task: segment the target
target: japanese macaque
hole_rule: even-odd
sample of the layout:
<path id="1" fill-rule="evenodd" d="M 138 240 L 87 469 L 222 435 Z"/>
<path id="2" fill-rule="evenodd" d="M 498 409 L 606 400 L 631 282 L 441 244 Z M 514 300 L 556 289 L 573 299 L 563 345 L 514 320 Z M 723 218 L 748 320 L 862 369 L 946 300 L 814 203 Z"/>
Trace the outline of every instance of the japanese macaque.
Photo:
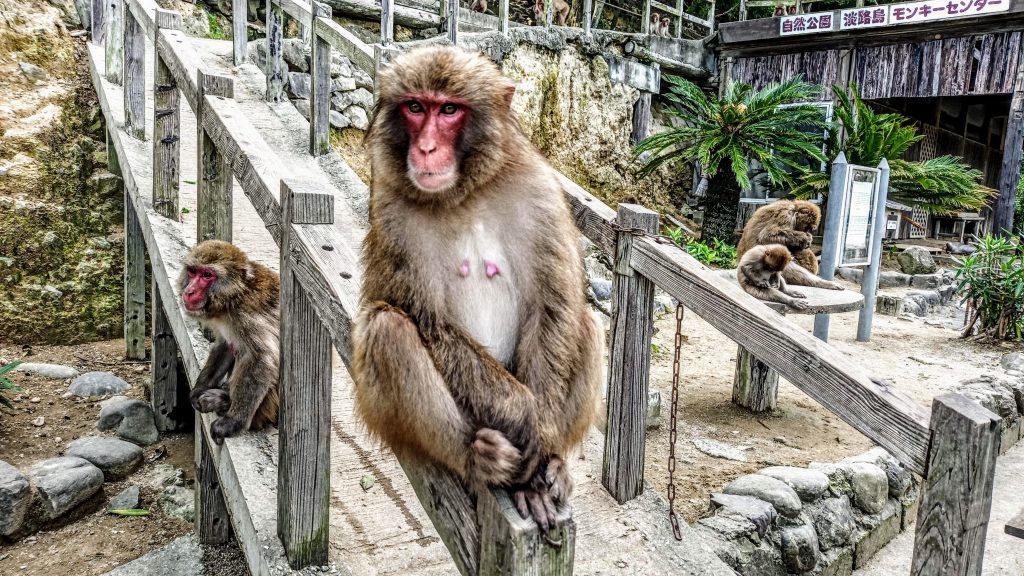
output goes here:
<path id="1" fill-rule="evenodd" d="M 764 206 L 757 210 L 745 226 L 737 248 L 739 258 L 755 246 L 767 244 L 783 244 L 794 254 L 799 254 L 800 261 L 815 259 L 809 248 L 813 239 L 809 231 L 796 229 L 799 213 L 803 229 L 810 215 L 808 206 L 817 207 L 810 203 L 801 201 L 801 205 L 789 200 L 779 200 Z M 787 283 L 836 290 L 843 290 L 842 286 L 837 283 L 825 280 L 795 262 L 789 262 L 782 274 Z M 820 210 L 816 216 L 820 219 Z"/>
<path id="2" fill-rule="evenodd" d="M 553 19 L 554 23 L 560 26 L 565 26 L 569 16 L 570 6 L 563 0 L 549 0 L 553 2 Z M 534 9 L 535 16 L 538 23 L 544 23 L 545 5 L 545 0 L 535 0 Z"/>
<path id="3" fill-rule="evenodd" d="M 812 235 L 818 228 L 821 218 L 821 212 L 819 207 L 813 203 L 805 200 L 795 200 L 794 230 Z M 803 248 L 789 247 L 795 263 L 805 268 L 813 274 L 819 274 L 819 264 L 816 254 L 808 247 Z"/>
<path id="4" fill-rule="evenodd" d="M 515 87 L 489 59 L 452 47 L 425 47 L 405 53 L 378 74 L 379 98 L 367 136 L 371 165 L 370 227 L 363 246 L 362 305 L 352 334 L 356 409 L 369 430 L 400 456 L 436 461 L 458 474 L 476 491 L 492 485 L 510 487 L 518 512 L 546 529 L 554 524 L 556 505 L 569 499 L 574 484 L 565 464 L 571 449 L 582 441 L 599 403 L 603 331 L 588 310 L 576 231 L 558 176 L 519 129 L 510 108 Z"/>
<path id="5" fill-rule="evenodd" d="M 747 292 L 758 299 L 782 303 L 796 309 L 805 309 L 808 305 L 804 299 L 805 295 L 789 287 L 781 273 L 791 264 L 791 256 L 787 247 L 780 244 L 757 245 L 746 252 L 740 260 L 737 269 L 737 275 L 740 286 Z"/>
<path id="6" fill-rule="evenodd" d="M 667 16 L 663 16 L 660 21 L 658 29 L 657 35 L 668 38 L 671 37 L 670 30 L 671 21 Z"/>
<path id="7" fill-rule="evenodd" d="M 660 29 L 660 25 L 661 17 L 659 13 L 653 11 L 650 13 L 649 30 L 648 34 L 655 35 L 659 35 Z"/>
<path id="8" fill-rule="evenodd" d="M 219 416 L 212 424 L 211 435 L 216 444 L 247 429 L 258 430 L 269 424 L 276 424 L 279 404 L 279 299 L 280 287 L 278 275 L 264 266 L 250 260 L 242 250 L 227 242 L 210 239 L 195 246 L 186 257 L 178 283 L 186 313 L 216 334 L 216 340 L 190 395 L 191 405 L 200 412 L 214 412 Z"/>
<path id="9" fill-rule="evenodd" d="M 481 13 L 486 13 L 487 9 L 487 0 L 474 0 L 471 4 L 470 9 Z"/>

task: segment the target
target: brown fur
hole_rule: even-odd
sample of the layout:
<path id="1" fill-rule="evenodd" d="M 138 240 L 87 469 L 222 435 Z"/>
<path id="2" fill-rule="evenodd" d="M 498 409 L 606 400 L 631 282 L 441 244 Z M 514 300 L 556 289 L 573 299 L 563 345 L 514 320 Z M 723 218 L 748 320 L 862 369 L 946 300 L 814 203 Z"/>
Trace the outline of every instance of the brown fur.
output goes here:
<path id="1" fill-rule="evenodd" d="M 556 174 L 517 127 L 509 109 L 513 85 L 485 58 L 451 47 L 429 47 L 408 52 L 382 71 L 379 79 L 380 97 L 367 137 L 372 165 L 370 228 L 364 243 L 362 309 L 355 326 L 353 359 L 357 409 L 370 431 L 400 455 L 440 461 L 478 489 L 486 485 L 513 485 L 521 513 L 527 507 L 543 526 L 553 520 L 551 501 L 568 498 L 572 488 L 564 460 L 570 449 L 581 442 L 594 417 L 599 395 L 603 332 L 587 308 L 576 230 Z M 425 193 L 408 180 L 406 162 L 410 140 L 396 108 L 407 94 L 440 93 L 466 101 L 470 116 L 459 140 L 458 182 L 445 192 Z M 506 261 L 499 279 L 518 302 L 518 320 L 499 324 L 514 331 L 514 350 L 507 362 L 500 361 L 471 334 L 471 323 L 478 318 L 501 318 L 503 308 L 496 299 L 471 299 L 464 287 L 495 285 L 459 274 L 464 255 L 461 239 L 484 233 Z M 459 314 L 469 302 L 476 310 L 468 320 Z"/>
<path id="2" fill-rule="evenodd" d="M 786 246 L 779 244 L 758 245 L 746 252 L 740 260 L 737 269 L 737 275 L 740 286 L 747 292 L 758 299 L 783 303 L 797 309 L 803 309 L 807 307 L 803 294 L 787 286 L 782 273 L 791 263 L 791 255 Z"/>
<path id="3" fill-rule="evenodd" d="M 812 203 L 804 201 L 779 200 L 764 206 L 757 210 L 745 226 L 737 248 L 737 253 L 740 257 L 757 245 L 776 244 L 784 245 L 797 258 L 783 270 L 782 275 L 788 283 L 837 290 L 842 290 L 841 286 L 834 282 L 823 280 L 816 275 L 818 270 L 817 259 L 809 248 L 812 241 L 811 232 L 815 229 L 820 218 L 820 210 Z"/>
<path id="4" fill-rule="evenodd" d="M 183 292 L 188 281 L 187 270 L 189 266 L 210 266 L 218 272 L 218 279 L 207 291 L 207 302 L 201 311 L 188 313 L 217 334 L 217 339 L 197 380 L 190 397 L 194 407 L 201 412 L 216 412 L 220 417 L 212 424 L 211 433 L 216 442 L 247 429 L 257 430 L 277 422 L 279 402 L 278 384 L 279 340 L 279 299 L 280 287 L 278 275 L 266 267 L 249 259 L 242 250 L 227 242 L 211 240 L 198 244 L 186 256 L 178 287 Z"/>
<path id="5" fill-rule="evenodd" d="M 671 37 L 670 29 L 671 21 L 667 16 L 661 17 L 660 24 L 658 30 L 658 35 L 667 38 Z"/>
<path id="6" fill-rule="evenodd" d="M 553 0 L 553 22 L 560 26 L 565 26 L 568 20 L 570 11 L 570 6 L 563 0 Z M 544 23 L 545 5 L 545 0 L 535 0 L 534 11 L 538 23 Z"/>
<path id="7" fill-rule="evenodd" d="M 470 7 L 471 10 L 483 13 L 486 13 L 487 9 L 487 0 L 473 0 Z"/>

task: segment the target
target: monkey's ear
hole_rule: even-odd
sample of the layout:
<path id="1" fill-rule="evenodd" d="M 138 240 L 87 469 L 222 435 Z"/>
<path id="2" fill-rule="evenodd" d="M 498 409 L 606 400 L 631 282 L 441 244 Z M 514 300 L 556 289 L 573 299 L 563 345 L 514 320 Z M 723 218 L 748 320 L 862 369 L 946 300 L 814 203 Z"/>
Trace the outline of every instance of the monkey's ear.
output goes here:
<path id="1" fill-rule="evenodd" d="M 505 92 L 504 97 L 507 110 L 511 108 L 512 101 L 516 90 L 516 86 L 510 83 L 505 86 Z"/>
<path id="2" fill-rule="evenodd" d="M 244 278 L 246 282 L 253 281 L 255 274 L 253 267 L 249 265 L 247 265 L 244 270 Z"/>

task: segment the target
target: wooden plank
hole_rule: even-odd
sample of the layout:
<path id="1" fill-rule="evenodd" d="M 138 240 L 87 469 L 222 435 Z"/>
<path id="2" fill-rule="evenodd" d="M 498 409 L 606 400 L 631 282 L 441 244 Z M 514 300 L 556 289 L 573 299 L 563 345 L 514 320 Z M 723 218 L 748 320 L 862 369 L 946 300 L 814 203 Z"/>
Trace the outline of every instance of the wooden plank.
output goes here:
<path id="1" fill-rule="evenodd" d="M 106 21 L 105 7 L 107 0 L 91 0 L 91 38 L 93 43 L 98 46 L 103 46 L 106 34 Z"/>
<path id="2" fill-rule="evenodd" d="M 123 52 L 124 30 L 124 8 L 122 0 L 106 0 L 105 13 L 105 71 L 108 81 L 117 84 L 122 84 L 123 78 L 124 56 Z"/>
<path id="3" fill-rule="evenodd" d="M 201 544 L 223 544 L 231 539 L 231 525 L 226 505 L 221 491 L 217 468 L 210 454 L 210 442 L 203 430 L 203 420 L 197 417 L 195 424 L 194 449 L 196 477 L 194 493 L 195 500 L 194 509 L 194 527 L 197 538 Z"/>
<path id="4" fill-rule="evenodd" d="M 752 355 L 746 348 L 738 346 L 732 400 L 737 405 L 746 408 L 755 413 L 772 412 L 777 406 L 778 373 Z"/>
<path id="5" fill-rule="evenodd" d="M 634 242 L 632 267 L 641 273 L 738 344 L 743 346 L 822 405 L 893 454 L 910 469 L 919 474 L 924 472 L 929 436 L 927 411 L 886 382 L 868 376 L 860 365 L 772 311 L 731 282 L 699 263 L 681 249 L 643 238 Z"/>
<path id="6" fill-rule="evenodd" d="M 507 34 L 509 29 L 509 0 L 498 0 L 498 21 L 499 19 L 498 30 L 502 35 Z M 589 4 L 590 0 L 584 0 L 585 4 Z M 587 31 L 589 34 L 589 29 L 587 26 Z"/>
<path id="7" fill-rule="evenodd" d="M 151 364 L 151 372 L 153 381 L 151 399 L 155 423 L 159 432 L 172 432 L 183 429 L 183 423 L 179 418 L 180 410 L 191 409 L 187 396 L 179 393 L 178 371 L 177 366 L 179 349 L 176 342 L 161 299 L 158 283 L 154 278 L 151 291 L 152 305 L 151 313 L 152 325 L 151 339 L 152 343 Z"/>
<path id="8" fill-rule="evenodd" d="M 329 140 L 330 125 L 329 120 L 331 92 L 330 64 L 331 60 L 331 46 L 322 36 L 314 33 L 311 42 L 311 97 L 310 138 L 309 151 L 312 156 L 322 156 L 331 150 Z M 316 1 L 316 17 L 331 18 L 331 8 L 325 4 Z M 311 19 L 310 31 L 315 28 Z"/>
<path id="9" fill-rule="evenodd" d="M 281 241 L 280 382 L 278 497 L 278 531 L 292 568 L 326 564 L 328 558 L 330 491 L 331 377 L 331 341 L 293 268 L 290 256 L 297 237 L 287 232 Z M 330 226 L 333 222 L 333 195 L 323 193 L 323 188 L 302 181 L 282 180 L 280 192 L 283 222 L 288 223 L 312 224 Z"/>
<path id="10" fill-rule="evenodd" d="M 593 17 L 593 9 L 592 0 L 583 0 L 583 20 L 582 25 L 584 34 L 590 37 Z"/>
<path id="11" fill-rule="evenodd" d="M 590 193 L 579 186 L 561 173 L 556 173 L 559 179 L 573 215 L 576 227 L 606 255 L 613 258 L 616 254 L 617 234 L 611 226 L 611 222 L 616 218 L 616 212 Z"/>
<path id="12" fill-rule="evenodd" d="M 380 34 L 381 44 L 388 46 L 394 42 L 394 9 L 395 7 L 394 0 L 381 0 Z"/>
<path id="13" fill-rule="evenodd" d="M 337 23 L 330 19 L 318 18 L 315 24 L 316 33 L 327 40 L 331 45 L 349 58 L 353 64 L 372 77 L 375 75 L 375 64 L 374 53 L 371 47 L 363 42 L 357 37 Z"/>
<path id="14" fill-rule="evenodd" d="M 218 151 L 217 147 L 203 128 L 202 120 L 206 110 L 208 99 L 233 97 L 233 80 L 228 77 L 209 74 L 200 69 L 198 73 L 197 84 L 199 88 L 199 109 L 197 113 L 198 138 L 197 147 L 199 173 L 197 177 L 197 239 L 201 241 L 211 239 L 220 239 L 230 242 L 232 237 L 232 179 L 230 165 L 225 156 Z"/>
<path id="15" fill-rule="evenodd" d="M 189 37 L 182 32 L 180 28 L 174 29 L 159 29 L 157 35 L 157 49 L 175 84 L 194 113 L 198 109 L 199 103 L 198 72 L 203 66 L 197 52 L 189 46 Z"/>
<path id="16" fill-rule="evenodd" d="M 633 247 L 637 237 L 621 231 L 618 236 L 612 291 L 612 312 L 609 347 L 607 404 L 607 416 L 602 483 L 619 503 L 627 502 L 644 491 L 643 481 L 653 311 L 654 284 L 651 280 L 635 272 L 630 266 Z M 658 213 L 637 205 L 619 204 L 617 221 L 621 227 L 629 229 L 635 228 L 650 233 L 658 233 Z"/>
<path id="17" fill-rule="evenodd" d="M 247 60 L 247 52 L 248 34 L 247 30 L 248 12 L 248 0 L 232 0 L 232 25 L 233 31 L 232 35 L 233 47 L 233 63 L 237 66 L 244 64 Z"/>
<path id="18" fill-rule="evenodd" d="M 124 43 L 124 88 L 125 130 L 133 137 L 144 140 L 146 124 L 145 111 L 146 106 L 145 97 L 145 66 L 144 62 L 146 45 L 144 32 L 134 14 L 129 11 L 125 16 L 123 45 Z"/>
<path id="19" fill-rule="evenodd" d="M 933 400 L 931 420 L 932 440 L 928 455 L 927 472 L 921 491 L 915 534 L 914 554 L 911 571 L 911 576 L 980 576 L 991 506 L 996 462 L 1000 438 L 1000 418 L 977 403 L 960 394 L 943 394 Z"/>
<path id="20" fill-rule="evenodd" d="M 264 72 L 266 76 L 267 88 L 265 97 L 268 102 L 282 102 L 286 100 L 284 89 L 284 81 L 287 68 L 283 61 L 282 52 L 284 21 L 284 12 L 280 3 L 269 1 L 267 5 L 266 20 L 266 36 L 268 48 L 267 68 Z"/>
<path id="21" fill-rule="evenodd" d="M 160 50 L 155 50 L 153 153 L 153 172 L 152 203 L 157 212 L 167 218 L 177 220 L 179 213 L 180 133 L 179 91 L 177 83 Z M 176 12 L 157 10 L 156 15 L 156 24 L 158 29 L 181 30 L 181 15 Z"/>
<path id="22" fill-rule="evenodd" d="M 420 30 L 427 28 L 439 28 L 441 24 L 441 18 L 439 13 L 425 10 L 413 3 L 400 2 L 395 4 L 394 20 L 397 25 Z M 333 9 L 352 18 L 373 21 L 380 21 L 380 5 L 378 1 L 372 0 L 330 0 Z"/>
<path id="23" fill-rule="evenodd" d="M 555 525 L 545 534 L 539 534 L 536 524 L 531 520 L 524 520 L 518 514 L 508 493 L 502 490 L 492 490 L 479 495 L 476 506 L 480 537 L 479 576 L 532 575 L 557 576 L 572 576 L 576 543 L 576 529 L 570 506 L 564 506 L 559 509 Z"/>
<path id="24" fill-rule="evenodd" d="M 142 29 L 145 37 L 153 41 L 157 27 L 156 16 L 157 12 L 163 9 L 153 0 L 125 0 L 126 13 L 133 16 L 138 24 Z"/>
<path id="25" fill-rule="evenodd" d="M 1017 187 L 1020 175 L 1020 167 L 1024 145 L 1024 55 L 1019 52 L 1017 57 L 1014 87 L 1006 128 L 999 182 L 999 192 L 993 208 L 993 229 L 997 234 L 1012 235 L 1015 214 Z"/>
<path id="26" fill-rule="evenodd" d="M 445 28 L 447 37 L 451 44 L 458 45 L 459 19 L 459 0 L 449 0 L 447 6 L 447 11 L 445 15 Z"/>
<path id="27" fill-rule="evenodd" d="M 1016 516 L 1005 525 L 1004 530 L 1006 534 L 1019 538 L 1024 539 L 1024 509 L 1022 509 Z"/>
<path id="28" fill-rule="evenodd" d="M 632 128 L 630 136 L 630 143 L 635 145 L 644 139 L 649 135 L 649 126 L 651 118 L 651 109 L 652 93 L 642 90 L 633 106 Z"/>
<path id="29" fill-rule="evenodd" d="M 124 228 L 125 234 L 124 255 L 125 259 L 124 278 L 124 334 L 126 358 L 142 360 L 146 358 L 146 347 L 145 343 L 146 327 L 146 249 L 138 217 L 129 197 L 125 195 L 124 210 Z"/>

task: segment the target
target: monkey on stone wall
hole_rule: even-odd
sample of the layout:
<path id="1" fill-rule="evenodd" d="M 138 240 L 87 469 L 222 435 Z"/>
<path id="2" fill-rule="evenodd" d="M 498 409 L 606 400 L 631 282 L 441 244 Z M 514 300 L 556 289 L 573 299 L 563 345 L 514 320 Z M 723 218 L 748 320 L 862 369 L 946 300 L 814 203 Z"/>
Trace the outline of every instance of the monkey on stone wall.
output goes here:
<path id="1" fill-rule="evenodd" d="M 551 0 L 553 3 L 553 22 L 560 26 L 565 26 L 569 16 L 570 10 L 570 6 L 563 0 Z M 537 23 L 544 24 L 545 4 L 545 0 L 535 0 L 534 7 L 534 11 Z"/>
<path id="2" fill-rule="evenodd" d="M 576 231 L 558 176 L 519 129 L 510 108 L 515 87 L 489 59 L 452 47 L 425 47 L 405 53 L 380 73 L 378 102 L 367 137 L 372 164 L 370 227 L 363 246 L 362 306 L 353 333 L 356 408 L 370 431 L 401 456 L 436 461 L 460 475 L 475 491 L 490 486 L 509 486 L 520 515 L 534 518 L 545 531 L 554 523 L 556 505 L 568 499 L 574 486 L 565 461 L 572 448 L 580 443 L 593 420 L 600 396 L 603 329 L 588 310 Z"/>
<path id="3" fill-rule="evenodd" d="M 487 0 L 473 0 L 470 6 L 470 9 L 481 13 L 486 13 L 487 9 Z"/>
<path id="4" fill-rule="evenodd" d="M 670 28 L 671 24 L 671 20 L 667 16 L 663 16 L 660 21 L 657 34 L 662 37 L 669 38 L 671 37 Z"/>
<path id="5" fill-rule="evenodd" d="M 810 232 L 816 228 L 816 222 L 812 228 L 808 225 L 820 219 L 820 210 L 812 203 L 805 201 L 778 200 L 759 208 L 745 226 L 737 248 L 737 256 L 741 257 L 754 246 L 768 244 L 781 244 L 787 247 L 791 253 L 797 255 L 797 261 L 814 268 L 815 273 L 796 262 L 790 262 L 783 272 L 783 276 L 788 283 L 836 290 L 844 289 L 839 284 L 822 279 L 815 274 L 818 268 L 816 258 L 809 248 L 813 238 Z"/>
<path id="6" fill-rule="evenodd" d="M 740 286 L 747 292 L 758 299 L 782 303 L 796 309 L 805 309 L 808 305 L 804 299 L 804 294 L 789 287 L 781 274 L 791 262 L 791 256 L 787 247 L 780 244 L 757 245 L 746 252 L 740 259 L 737 269 L 737 275 Z"/>
<path id="7" fill-rule="evenodd" d="M 228 242 L 209 240 L 196 245 L 186 257 L 178 283 L 186 313 L 218 335 L 190 396 L 191 405 L 199 412 L 215 412 L 219 417 L 212 423 L 211 436 L 216 443 L 247 429 L 257 430 L 277 422 L 279 399 L 279 277 L 275 272 L 249 259 L 243 251 Z"/>

